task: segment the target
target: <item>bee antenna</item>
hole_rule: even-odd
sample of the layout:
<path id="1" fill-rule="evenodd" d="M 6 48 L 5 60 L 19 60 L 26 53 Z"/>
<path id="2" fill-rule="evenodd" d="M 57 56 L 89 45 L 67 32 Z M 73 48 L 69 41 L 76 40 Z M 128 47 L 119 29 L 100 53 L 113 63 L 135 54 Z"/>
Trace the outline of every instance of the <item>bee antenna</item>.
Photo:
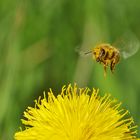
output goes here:
<path id="1" fill-rule="evenodd" d="M 87 51 L 89 52 L 85 52 L 84 54 L 88 54 L 93 52 L 91 51 Z"/>

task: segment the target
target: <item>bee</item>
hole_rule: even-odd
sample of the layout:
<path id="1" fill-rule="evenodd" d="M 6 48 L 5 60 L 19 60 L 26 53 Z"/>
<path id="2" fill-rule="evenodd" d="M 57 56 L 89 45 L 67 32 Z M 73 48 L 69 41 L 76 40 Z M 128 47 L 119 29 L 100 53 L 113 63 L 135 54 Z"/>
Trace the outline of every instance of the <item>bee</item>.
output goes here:
<path id="1" fill-rule="evenodd" d="M 91 53 L 92 53 L 93 57 L 96 61 L 97 62 L 103 65 L 104 67 L 104 76 L 106 76 L 106 71 L 108 66 L 109 66 L 112 73 L 114 72 L 115 66 L 115 65 L 119 63 L 120 59 L 120 53 L 119 49 L 118 49 L 115 47 L 111 45 L 106 43 L 103 43 L 98 45 L 90 51 L 89 52 L 85 52 L 85 55 Z"/>
<path id="2" fill-rule="evenodd" d="M 138 51 L 140 44 L 139 40 L 131 33 L 130 35 L 129 33 L 129 39 L 127 34 L 127 39 L 125 36 L 125 40 L 127 40 L 127 43 L 123 42 L 119 42 L 121 43 L 117 45 L 121 48 L 114 47 L 116 46 L 114 45 L 113 45 L 106 43 L 101 43 L 97 45 L 92 49 L 90 51 L 84 52 L 84 55 L 92 54 L 93 57 L 96 61 L 97 62 L 103 65 L 104 69 L 104 76 L 106 76 L 107 71 L 107 67 L 109 67 L 112 73 L 114 73 L 115 67 L 120 61 L 121 58 L 124 58 L 125 59 L 133 55 Z"/>

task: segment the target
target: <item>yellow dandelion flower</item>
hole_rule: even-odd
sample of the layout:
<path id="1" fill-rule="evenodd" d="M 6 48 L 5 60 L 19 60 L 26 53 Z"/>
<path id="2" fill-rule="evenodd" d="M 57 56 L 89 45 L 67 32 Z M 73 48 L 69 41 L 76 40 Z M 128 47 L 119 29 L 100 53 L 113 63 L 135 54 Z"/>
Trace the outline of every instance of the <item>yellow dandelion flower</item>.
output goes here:
<path id="1" fill-rule="evenodd" d="M 75 84 L 73 88 L 70 84 L 68 87 L 63 86 L 61 93 L 56 98 L 52 91 L 48 92 L 48 98 L 44 95 L 43 99 L 39 98 L 39 100 L 35 102 L 35 108 L 29 107 L 24 114 L 25 119 L 22 120 L 22 122 L 26 127 L 25 129 L 15 133 L 15 139 L 18 140 L 132 140 L 136 139 L 136 135 L 135 126 L 132 118 L 127 116 L 128 112 L 123 109 L 120 109 L 121 103 L 117 103 L 117 101 L 110 98 L 110 95 L 106 95 L 102 97 L 98 95 L 98 90 L 92 90 L 92 91 L 88 88 L 78 88 Z"/>

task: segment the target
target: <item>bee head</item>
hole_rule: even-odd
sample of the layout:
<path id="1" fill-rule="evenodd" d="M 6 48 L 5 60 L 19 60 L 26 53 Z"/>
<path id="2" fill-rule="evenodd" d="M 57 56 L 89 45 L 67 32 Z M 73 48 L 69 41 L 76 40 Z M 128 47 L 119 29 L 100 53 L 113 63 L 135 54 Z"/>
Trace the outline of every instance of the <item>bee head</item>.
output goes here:
<path id="1" fill-rule="evenodd" d="M 99 47 L 95 47 L 93 51 L 93 56 L 94 54 L 95 59 L 99 58 L 100 54 L 100 48 Z"/>
<path id="2" fill-rule="evenodd" d="M 93 55 L 94 55 L 96 61 L 99 62 L 102 60 L 102 56 L 103 58 L 105 54 L 105 50 L 100 46 L 99 47 L 95 47 L 93 51 Z"/>

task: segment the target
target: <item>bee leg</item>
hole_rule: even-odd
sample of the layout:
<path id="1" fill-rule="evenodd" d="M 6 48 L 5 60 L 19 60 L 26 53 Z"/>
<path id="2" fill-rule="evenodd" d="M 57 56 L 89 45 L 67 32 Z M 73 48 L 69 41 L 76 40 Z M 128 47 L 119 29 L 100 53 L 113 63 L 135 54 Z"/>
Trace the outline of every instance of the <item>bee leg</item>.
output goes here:
<path id="1" fill-rule="evenodd" d="M 106 77 L 106 72 L 107 74 L 106 70 L 107 72 L 107 66 L 108 65 L 104 64 L 104 77 Z"/>
<path id="2" fill-rule="evenodd" d="M 104 77 L 106 77 L 107 70 L 108 62 L 107 60 L 102 60 L 102 61 L 104 68 Z"/>
<path id="3" fill-rule="evenodd" d="M 114 73 L 115 65 L 116 64 L 112 61 L 110 65 L 110 69 L 112 73 Z"/>

